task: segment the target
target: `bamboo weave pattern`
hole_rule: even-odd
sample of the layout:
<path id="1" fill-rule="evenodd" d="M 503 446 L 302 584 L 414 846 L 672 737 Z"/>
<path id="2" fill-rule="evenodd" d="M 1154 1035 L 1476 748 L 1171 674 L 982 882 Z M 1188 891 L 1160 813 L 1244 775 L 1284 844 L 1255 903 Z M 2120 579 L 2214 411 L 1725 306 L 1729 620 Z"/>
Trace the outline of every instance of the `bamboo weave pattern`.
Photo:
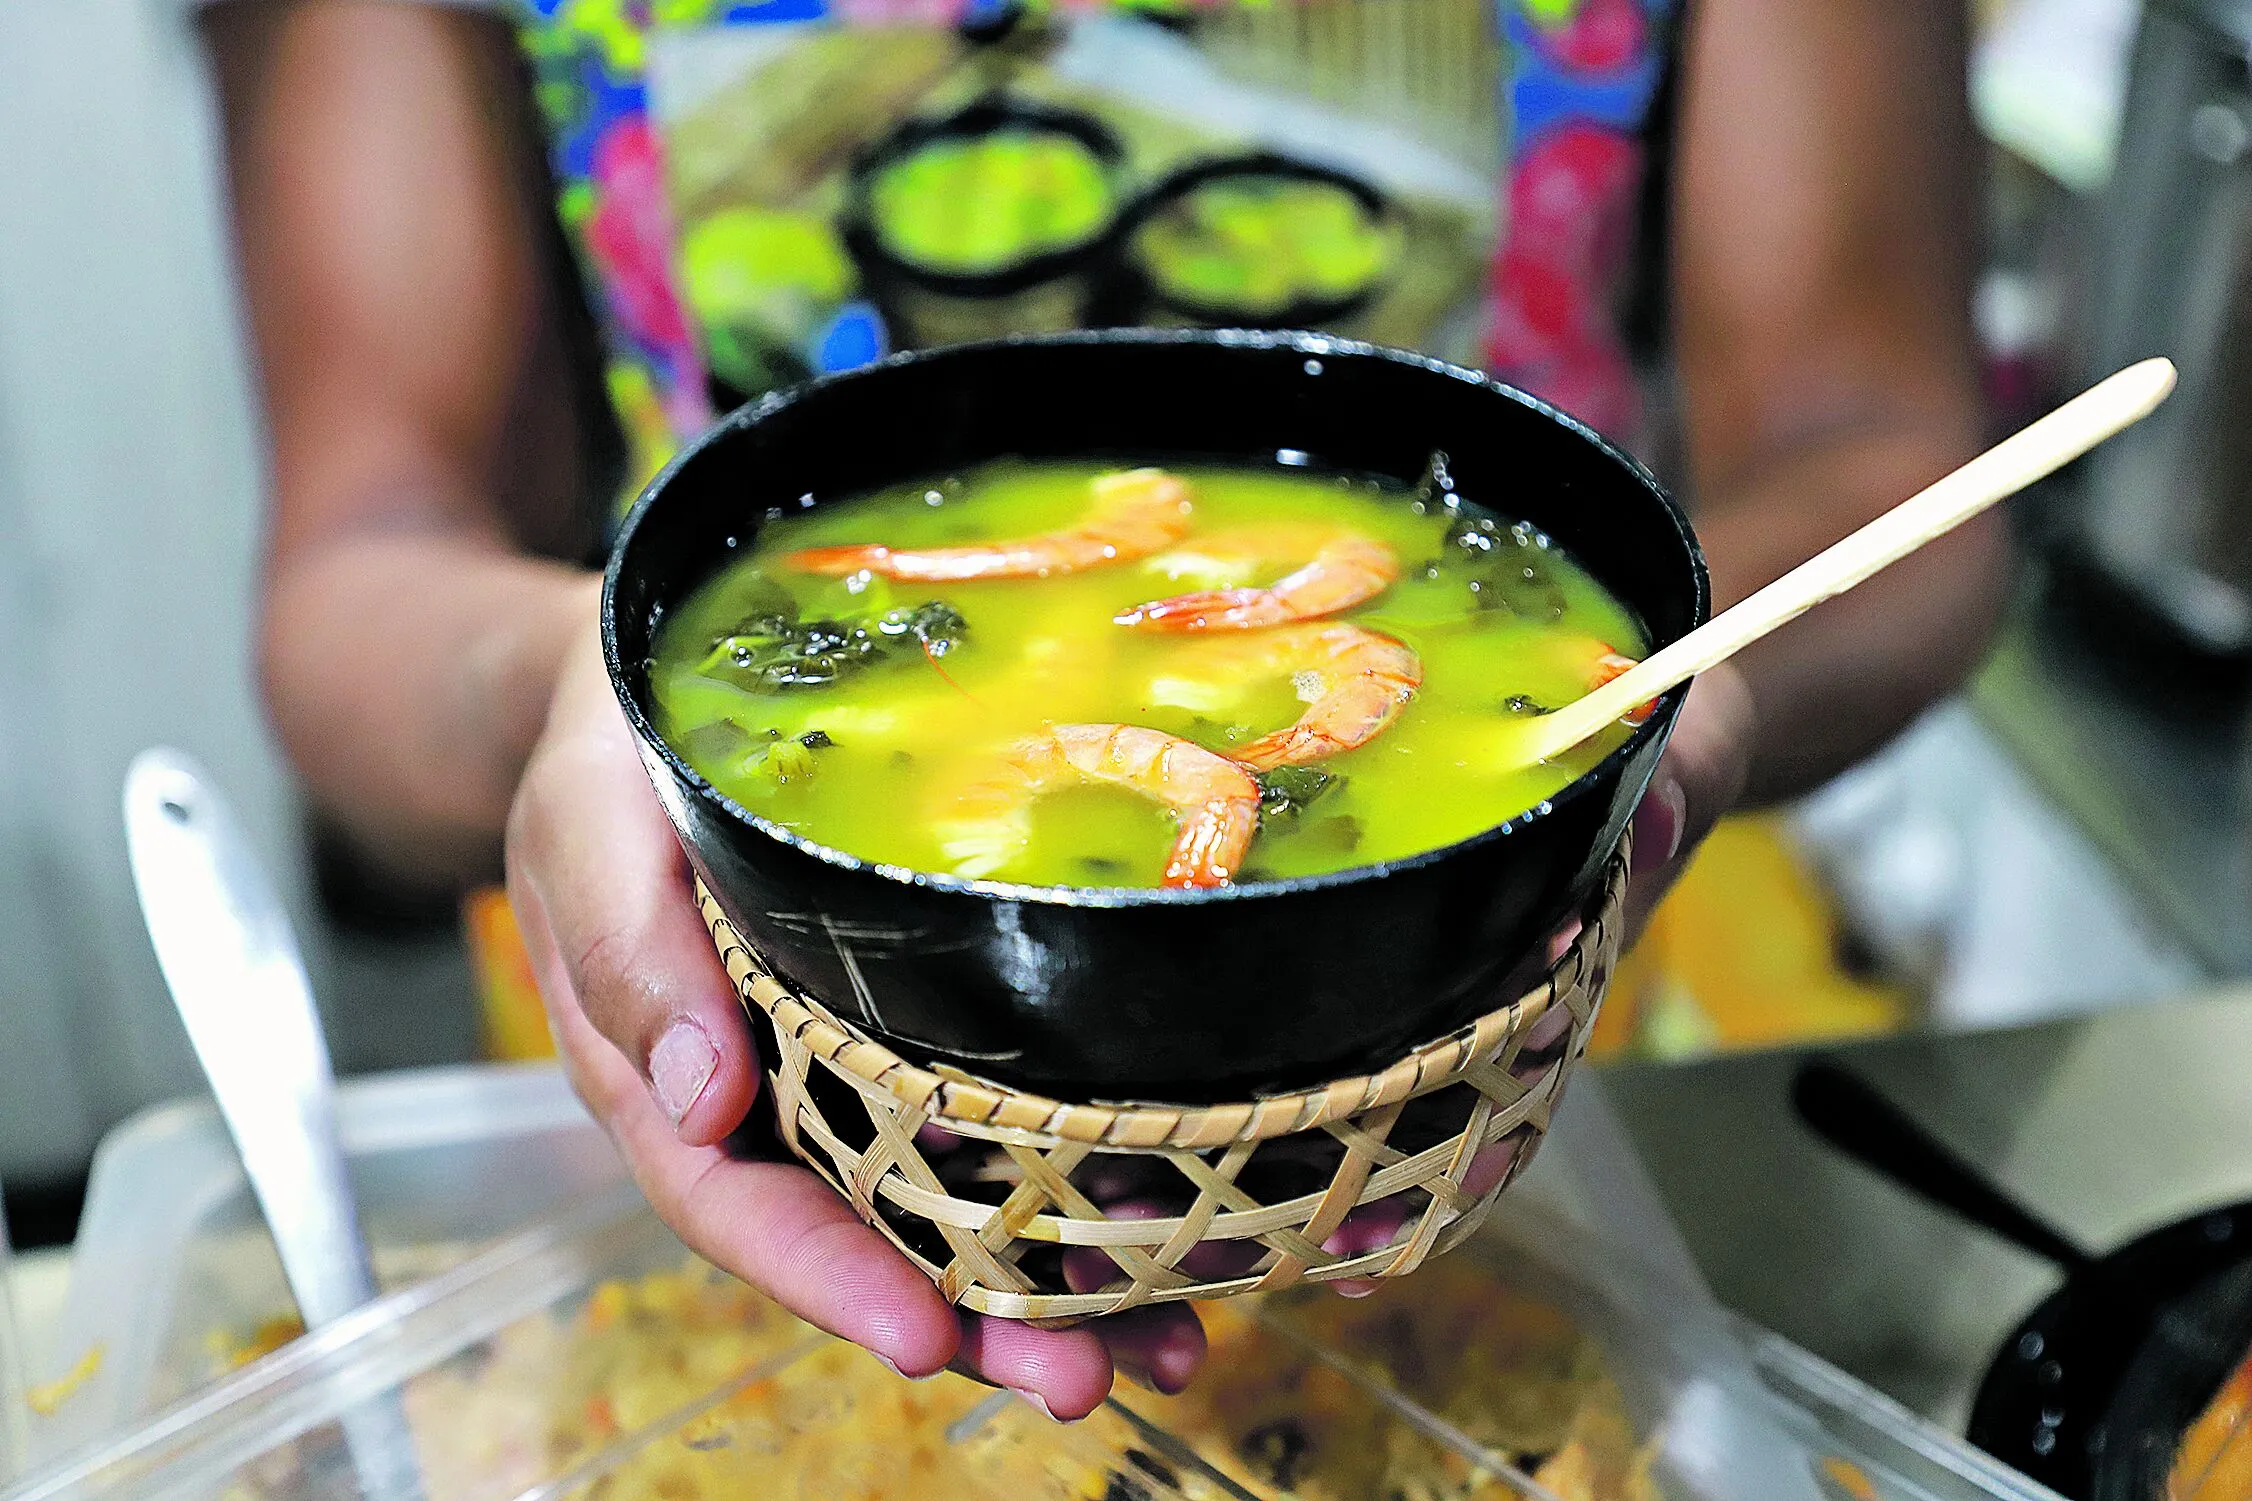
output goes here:
<path id="1" fill-rule="evenodd" d="M 699 882 L 699 906 L 748 1015 L 770 1024 L 778 1065 L 767 1078 L 781 1133 L 789 1147 L 931 1277 L 949 1300 L 983 1314 L 1063 1324 L 1156 1302 L 1221 1298 L 1313 1281 L 1404 1275 L 1469 1235 L 1531 1156 L 1588 1038 L 1618 952 L 1626 865 L 1622 848 L 1576 934 L 1539 983 L 1509 1004 L 1378 1072 L 1245 1102 L 1202 1106 L 1066 1103 L 977 1079 L 947 1066 L 920 1067 L 774 979 Z M 1350 1211 L 1396 1196 L 1411 1206 L 1389 1245 L 1351 1256 L 1323 1249 Z M 1112 1218 L 1089 1192 L 1108 1168 L 1139 1172 L 1173 1213 Z M 1097 1247 L 1114 1269 L 1104 1286 L 1077 1291 L 1063 1280 L 1061 1250 Z M 1303 1186 L 1310 1158 L 1327 1182 L 1267 1201 L 1254 1192 L 1264 1155 L 1290 1159 L 1296 1172 L 1266 1172 Z M 1489 1157 L 1481 1192 L 1465 1186 L 1481 1153 L 1507 1154 L 1498 1173 Z M 1181 1264 L 1203 1247 L 1201 1276 Z M 1145 1214 L 1152 1193 L 1134 1191 Z"/>

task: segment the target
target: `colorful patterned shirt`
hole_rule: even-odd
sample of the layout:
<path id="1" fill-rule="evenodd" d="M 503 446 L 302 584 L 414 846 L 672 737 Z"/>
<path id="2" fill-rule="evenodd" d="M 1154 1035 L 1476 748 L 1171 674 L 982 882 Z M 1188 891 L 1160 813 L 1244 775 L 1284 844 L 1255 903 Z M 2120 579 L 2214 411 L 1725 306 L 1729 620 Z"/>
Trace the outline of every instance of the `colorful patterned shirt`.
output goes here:
<path id="1" fill-rule="evenodd" d="M 631 449 L 633 489 L 721 408 L 805 375 L 849 368 L 898 349 L 982 334 L 1090 323 L 1309 323 L 1478 364 L 1632 444 L 1641 414 L 1616 315 L 1640 198 L 1645 129 L 1659 82 L 1670 0 L 1258 0 L 1065 4 L 999 0 L 499 0 L 517 19 L 549 130 L 560 210 L 605 338 L 608 387 Z"/>

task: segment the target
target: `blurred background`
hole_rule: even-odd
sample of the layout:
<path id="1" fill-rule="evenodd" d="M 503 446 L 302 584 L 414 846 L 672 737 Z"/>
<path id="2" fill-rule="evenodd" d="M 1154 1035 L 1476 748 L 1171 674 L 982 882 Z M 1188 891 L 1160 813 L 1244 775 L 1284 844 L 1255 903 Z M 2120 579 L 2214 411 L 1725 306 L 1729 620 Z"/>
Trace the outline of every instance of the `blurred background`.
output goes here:
<path id="1" fill-rule="evenodd" d="M 223 144 L 195 6 L 163 0 L 102 0 L 83 6 L 9 0 L 0 5 L 0 47 L 14 80 L 0 97 L 0 392 L 0 1168 L 18 1241 L 69 1231 L 70 1199 L 100 1132 L 137 1108 L 202 1087 L 148 947 L 126 865 L 117 797 L 126 763 L 145 744 L 174 742 L 206 762 L 293 887 L 341 1068 L 354 1072 L 474 1055 L 477 1017 L 453 919 L 313 901 L 310 857 L 285 772 L 266 732 L 250 671 L 254 588 L 262 507 L 261 445 L 225 221 Z"/>
<path id="2" fill-rule="evenodd" d="M 1844 1164 L 1793 1125 L 1785 1095 L 1806 1050 L 1842 1048 L 1928 1123 L 2075 1231 L 2101 1244 L 2201 1203 L 2252 1195 L 2252 998 L 2252 720 L 2252 339 L 2252 5 L 2203 0 L 1980 0 L 1971 93 L 1988 145 L 1988 258 L 1976 305 L 1998 411 L 2015 422 L 2126 359 L 2165 352 L 2182 365 L 2184 388 L 2158 420 L 2017 504 L 2024 563 L 2001 642 L 1975 683 L 1884 754 L 1796 809 L 1724 828 L 1638 953 L 1606 1012 L 1602 1048 L 1612 1093 L 1722 1298 L 1927 1411 L 1959 1423 L 1964 1386 L 2049 1273 Z M 18 1245 L 68 1240 L 95 1142 L 130 1112 L 200 1087 L 148 948 L 125 862 L 116 795 L 126 762 L 151 742 L 179 744 L 211 768 L 291 886 L 341 1071 L 358 1073 L 505 1051 L 506 1030 L 470 966 L 459 913 L 391 906 L 322 869 L 262 720 L 249 668 L 262 467 L 224 221 L 217 119 L 193 5 L 184 0 L 0 1 L 0 595 L 0 1180 Z"/>

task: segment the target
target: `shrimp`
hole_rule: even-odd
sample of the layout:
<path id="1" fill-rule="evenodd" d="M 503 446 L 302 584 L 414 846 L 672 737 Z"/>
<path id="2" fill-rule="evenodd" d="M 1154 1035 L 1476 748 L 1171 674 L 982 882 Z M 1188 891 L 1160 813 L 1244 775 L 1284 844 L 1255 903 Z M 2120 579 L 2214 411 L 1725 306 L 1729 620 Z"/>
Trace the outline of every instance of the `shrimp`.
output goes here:
<path id="1" fill-rule="evenodd" d="M 1596 654 L 1588 672 L 1588 691 L 1592 691 L 1617 678 L 1638 664 L 1636 660 L 1620 654 L 1607 642 L 1596 640 L 1591 642 Z M 1658 706 L 1654 699 L 1624 715 L 1624 722 L 1638 726 L 1648 719 Z"/>
<path id="2" fill-rule="evenodd" d="M 1232 761 L 1191 742 L 1153 729 L 1116 723 L 1060 724 L 1013 744 L 1003 754 L 1003 773 L 962 793 L 939 826 L 942 845 L 959 873 L 980 876 L 998 868 L 1030 838 L 1030 804 L 1041 794 L 1080 781 L 1107 782 L 1140 793 L 1170 808 L 1179 828 L 1164 871 L 1163 885 L 1175 888 L 1208 888 L 1228 885 L 1243 859 L 1258 825 L 1260 790 L 1252 775 Z"/>
<path id="3" fill-rule="evenodd" d="M 1190 530 L 1190 489 L 1182 479 L 1156 468 L 1101 474 L 1090 483 L 1095 503 L 1089 516 L 1077 526 L 1047 534 L 959 546 L 899 550 L 875 543 L 802 549 L 788 555 L 788 565 L 803 571 L 841 577 L 864 571 L 903 581 L 934 582 L 1043 577 L 1144 558 L 1178 541 Z"/>
<path id="4" fill-rule="evenodd" d="M 1310 562 L 1267 587 L 1207 590 L 1180 595 L 1136 606 L 1114 617 L 1117 624 L 1153 631 L 1178 632 L 1255 629 L 1318 618 L 1348 610 L 1383 592 L 1399 577 L 1397 555 L 1385 544 L 1359 534 L 1348 534 L 1324 544 Z"/>
<path id="5" fill-rule="evenodd" d="M 1294 724 L 1228 751 L 1229 758 L 1257 772 L 1322 760 L 1368 743 L 1396 718 L 1422 682 L 1422 666 L 1416 653 L 1398 640 L 1347 622 L 1279 627 L 1241 640 L 1242 651 L 1253 668 L 1289 671 L 1307 710 Z"/>

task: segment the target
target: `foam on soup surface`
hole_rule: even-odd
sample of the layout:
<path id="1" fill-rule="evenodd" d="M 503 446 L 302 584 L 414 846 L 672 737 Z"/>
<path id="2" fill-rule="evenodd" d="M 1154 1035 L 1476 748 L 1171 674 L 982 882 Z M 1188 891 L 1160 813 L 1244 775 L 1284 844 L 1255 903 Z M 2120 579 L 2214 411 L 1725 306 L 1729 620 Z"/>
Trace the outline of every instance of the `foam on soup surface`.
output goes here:
<path id="1" fill-rule="evenodd" d="M 696 770 L 745 808 L 828 848 L 907 869 L 1056 887 L 1203 886 L 1325 873 L 1433 850 L 1509 820 L 1551 797 L 1631 733 L 1623 722 L 1555 764 L 1515 765 L 1498 748 L 1511 717 L 1553 710 L 1645 654 L 1645 636 L 1628 611 L 1537 530 L 1436 491 L 1286 469 L 1122 470 L 1082 464 L 1006 462 L 772 519 L 661 625 L 650 671 L 658 730 Z"/>

